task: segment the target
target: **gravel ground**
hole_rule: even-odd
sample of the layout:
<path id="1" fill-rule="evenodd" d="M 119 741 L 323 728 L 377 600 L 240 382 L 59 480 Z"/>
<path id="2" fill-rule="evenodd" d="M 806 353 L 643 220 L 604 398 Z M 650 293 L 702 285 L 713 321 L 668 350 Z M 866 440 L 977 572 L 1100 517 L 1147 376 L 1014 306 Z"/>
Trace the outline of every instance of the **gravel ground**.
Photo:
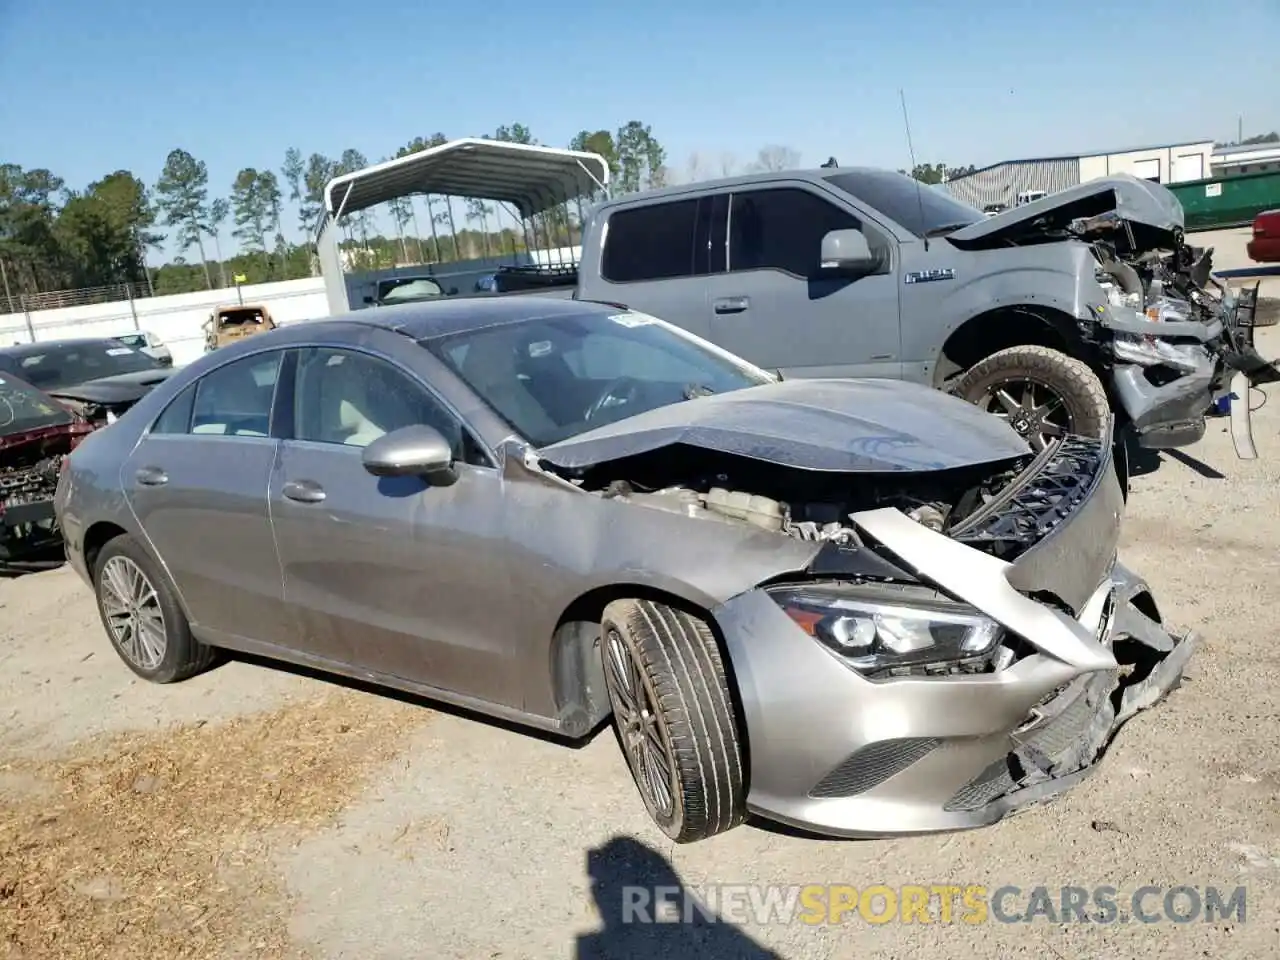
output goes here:
<path id="1" fill-rule="evenodd" d="M 1128 724 L 1094 776 L 1062 799 L 982 831 L 897 841 L 829 842 L 748 826 L 703 843 L 676 848 L 648 823 L 610 734 L 576 750 L 396 698 L 254 664 L 230 663 L 184 684 L 158 688 L 134 679 L 107 647 L 88 589 L 68 569 L 0 583 L 0 957 L 129 957 L 308 956 L 317 958 L 754 957 L 890 958 L 917 955 L 974 958 L 1275 957 L 1280 951 L 1280 653 L 1275 644 L 1275 583 L 1280 577 L 1280 403 L 1267 403 L 1254 415 L 1261 460 L 1237 462 L 1222 420 L 1190 452 L 1161 457 L 1134 479 L 1122 556 L 1151 582 L 1168 621 L 1205 635 L 1184 685 L 1163 704 Z M 623 886 L 715 883 L 796 885 L 1014 885 L 1024 892 L 1009 909 L 1025 909 L 1031 888 L 1111 885 L 1121 906 L 1143 885 L 1247 888 L 1246 922 L 1134 923 L 870 923 L 856 915 L 842 926 L 795 923 L 623 924 Z M 1265 353 L 1280 353 L 1280 331 L 1260 334 Z"/>

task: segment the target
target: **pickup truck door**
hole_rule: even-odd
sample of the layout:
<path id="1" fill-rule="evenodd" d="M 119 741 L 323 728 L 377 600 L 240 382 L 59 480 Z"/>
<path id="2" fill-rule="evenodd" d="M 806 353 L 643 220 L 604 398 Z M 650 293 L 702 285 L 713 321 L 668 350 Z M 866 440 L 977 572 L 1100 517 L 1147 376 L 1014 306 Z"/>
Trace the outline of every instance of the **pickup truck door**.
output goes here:
<path id="1" fill-rule="evenodd" d="M 724 227 L 727 197 L 697 196 L 635 203 L 610 214 L 604 228 L 603 250 L 599 271 L 585 271 L 580 297 L 622 303 L 634 310 L 649 313 L 704 338 L 710 338 L 707 298 L 708 274 L 714 269 L 723 269 Z M 713 207 L 720 212 L 719 264 L 713 267 L 708 252 Z"/>
<path id="2" fill-rule="evenodd" d="M 727 269 L 707 279 L 709 339 L 764 368 L 780 370 L 790 377 L 863 377 L 900 378 L 903 372 L 899 320 L 899 291 L 895 273 L 896 243 L 886 234 L 831 197 L 800 183 L 754 187 L 733 192 L 727 205 Z M 860 229 L 874 252 L 881 252 L 883 264 L 875 273 L 852 279 L 821 276 L 818 269 L 822 236 L 833 229 Z"/>

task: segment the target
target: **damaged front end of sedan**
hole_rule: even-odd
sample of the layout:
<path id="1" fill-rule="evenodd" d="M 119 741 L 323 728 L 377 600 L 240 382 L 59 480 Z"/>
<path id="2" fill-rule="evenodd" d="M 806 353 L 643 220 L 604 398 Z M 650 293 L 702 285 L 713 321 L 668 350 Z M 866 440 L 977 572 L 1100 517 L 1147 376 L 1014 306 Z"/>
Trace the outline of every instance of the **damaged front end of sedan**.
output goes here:
<path id="1" fill-rule="evenodd" d="M 893 399 L 919 400 L 907 384 L 808 382 L 767 387 L 671 409 L 668 423 L 624 424 L 531 454 L 522 468 L 552 474 L 599 499 L 686 517 L 692 523 L 748 529 L 809 548 L 804 562 L 749 585 L 712 608 L 733 668 L 751 759 L 748 809 L 771 819 L 834 836 L 881 836 L 979 827 L 1062 792 L 1090 773 L 1123 722 L 1176 688 L 1197 639 L 1165 628 L 1147 585 L 1115 558 L 1124 498 L 1113 466 L 1111 439 L 1071 436 L 1035 454 L 993 417 L 996 433 L 982 420 L 947 405 L 932 438 L 885 427 L 859 431 L 830 411 L 860 409 L 852 392 L 874 390 L 885 422 L 894 422 Z M 690 525 L 683 532 L 691 541 L 711 536 Z"/>

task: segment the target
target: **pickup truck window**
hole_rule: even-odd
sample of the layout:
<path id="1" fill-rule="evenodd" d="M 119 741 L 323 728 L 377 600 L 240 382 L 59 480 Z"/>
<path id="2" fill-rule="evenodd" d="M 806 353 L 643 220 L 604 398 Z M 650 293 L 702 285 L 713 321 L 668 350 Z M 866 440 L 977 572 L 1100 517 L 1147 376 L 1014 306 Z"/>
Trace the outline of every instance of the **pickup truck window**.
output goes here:
<path id="1" fill-rule="evenodd" d="M 694 274 L 694 249 L 699 200 L 695 198 L 664 203 L 656 203 L 619 211 L 609 216 L 601 270 L 604 280 L 619 283 L 686 277 Z"/>
<path id="2" fill-rule="evenodd" d="M 773 268 L 806 279 L 818 275 L 822 238 L 827 232 L 837 229 L 863 229 L 860 221 L 854 216 L 811 192 L 796 188 L 767 188 L 736 193 L 732 197 L 729 226 L 730 241 L 729 268 L 731 272 Z"/>
<path id="3" fill-rule="evenodd" d="M 909 177 L 889 171 L 867 171 L 835 173 L 826 177 L 828 182 L 859 200 L 868 207 L 882 214 L 917 236 L 938 235 L 984 219 L 982 212 L 933 187 L 918 183 Z"/>

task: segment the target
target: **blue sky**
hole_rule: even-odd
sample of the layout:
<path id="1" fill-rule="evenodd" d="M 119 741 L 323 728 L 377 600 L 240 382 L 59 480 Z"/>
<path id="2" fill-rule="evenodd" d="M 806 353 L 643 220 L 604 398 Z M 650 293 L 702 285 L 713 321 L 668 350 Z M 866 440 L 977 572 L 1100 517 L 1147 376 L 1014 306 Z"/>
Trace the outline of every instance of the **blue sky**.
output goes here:
<path id="1" fill-rule="evenodd" d="M 948 3 L 937 0 L 776 2 L 703 0 L 589 3 L 546 0 L 443 5 L 401 0 L 269 0 L 212 7 L 156 0 L 0 0 L 0 161 L 50 168 L 76 187 L 122 167 L 153 183 L 169 150 L 180 145 L 208 164 L 212 194 L 225 194 L 242 166 L 278 169 L 288 146 L 335 156 L 349 146 L 376 160 L 418 134 L 476 135 L 522 121 L 540 141 L 563 146 L 579 128 L 615 128 L 634 118 L 650 124 L 678 178 L 694 152 L 717 171 L 724 153 L 746 163 L 763 144 L 787 144 L 813 166 L 834 154 L 844 165 L 909 166 L 897 89 L 905 89 L 917 160 L 958 164 L 1204 138 L 1232 139 L 1242 114 L 1246 134 L 1280 128 L 1280 0 L 1162 0 Z"/>

